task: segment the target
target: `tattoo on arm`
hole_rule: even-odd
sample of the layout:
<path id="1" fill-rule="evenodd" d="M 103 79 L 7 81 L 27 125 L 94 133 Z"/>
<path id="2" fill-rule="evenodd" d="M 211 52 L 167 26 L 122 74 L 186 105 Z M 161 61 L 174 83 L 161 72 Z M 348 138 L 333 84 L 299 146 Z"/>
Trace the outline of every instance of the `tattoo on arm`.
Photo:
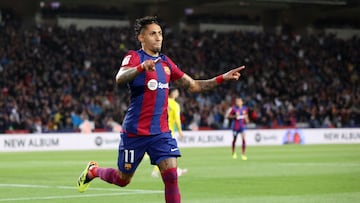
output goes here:
<path id="1" fill-rule="evenodd" d="M 116 83 L 119 84 L 124 84 L 134 79 L 139 73 L 136 68 L 134 68 L 122 67 L 119 71 L 116 76 Z"/>
<path id="2" fill-rule="evenodd" d="M 186 74 L 176 82 L 177 84 L 187 89 L 189 89 L 190 92 L 198 92 L 207 91 L 212 89 L 218 85 L 215 79 L 214 78 L 206 80 L 195 80 Z"/>
<path id="3" fill-rule="evenodd" d="M 201 90 L 199 91 L 207 91 L 212 89 L 217 86 L 217 84 L 215 80 L 214 79 L 211 79 L 207 80 L 198 80 L 196 81 L 200 87 Z"/>
<path id="4" fill-rule="evenodd" d="M 175 82 L 177 86 L 178 85 L 184 87 L 186 89 L 190 88 L 192 82 L 193 82 L 195 81 L 191 81 L 193 79 L 189 78 L 191 79 L 190 81 L 186 76 L 185 76 L 181 78 Z"/>

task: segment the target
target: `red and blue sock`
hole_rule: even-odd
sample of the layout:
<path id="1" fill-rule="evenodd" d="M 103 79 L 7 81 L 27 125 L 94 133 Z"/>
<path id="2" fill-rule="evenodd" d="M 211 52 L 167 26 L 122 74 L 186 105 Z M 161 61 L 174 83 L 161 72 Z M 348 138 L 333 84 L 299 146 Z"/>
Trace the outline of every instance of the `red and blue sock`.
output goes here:
<path id="1" fill-rule="evenodd" d="M 124 187 L 129 184 L 129 181 L 127 181 L 120 179 L 118 172 L 118 170 L 113 168 L 97 168 L 94 174 L 96 178 L 97 177 L 98 177 L 103 180 L 109 183 L 117 185 L 121 187 Z"/>
<path id="2" fill-rule="evenodd" d="M 165 199 L 166 203 L 180 203 L 181 201 L 180 190 L 179 192 L 178 181 L 177 168 L 171 168 L 161 173 L 163 181 L 165 185 Z"/>

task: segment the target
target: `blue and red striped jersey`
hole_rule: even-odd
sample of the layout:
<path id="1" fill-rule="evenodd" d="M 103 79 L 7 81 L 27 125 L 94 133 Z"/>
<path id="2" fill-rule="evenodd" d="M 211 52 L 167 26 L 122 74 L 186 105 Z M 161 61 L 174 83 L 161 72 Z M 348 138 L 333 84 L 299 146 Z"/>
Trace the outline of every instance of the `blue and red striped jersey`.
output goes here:
<path id="1" fill-rule="evenodd" d="M 246 121 L 245 123 L 245 118 L 247 114 L 247 108 L 244 106 L 240 107 L 236 106 L 234 106 L 231 108 L 230 115 L 234 115 L 236 116 L 233 120 L 231 125 L 233 130 L 237 131 L 238 130 L 244 129 L 245 127 Z"/>
<path id="2" fill-rule="evenodd" d="M 174 81 L 181 78 L 184 74 L 171 59 L 161 53 L 158 57 L 154 57 L 147 54 L 142 50 L 135 51 L 130 50 L 124 58 L 121 67 L 135 67 L 146 60 L 150 59 L 154 60 L 160 57 L 162 59 L 155 65 L 155 71 L 144 71 L 137 76 L 136 76 L 134 80 L 129 82 L 128 85 L 131 93 L 130 104 L 123 122 L 123 131 L 127 133 L 130 136 L 146 136 L 158 134 L 165 132 L 169 132 L 168 121 L 168 114 L 167 110 L 168 104 L 168 94 L 170 81 Z"/>

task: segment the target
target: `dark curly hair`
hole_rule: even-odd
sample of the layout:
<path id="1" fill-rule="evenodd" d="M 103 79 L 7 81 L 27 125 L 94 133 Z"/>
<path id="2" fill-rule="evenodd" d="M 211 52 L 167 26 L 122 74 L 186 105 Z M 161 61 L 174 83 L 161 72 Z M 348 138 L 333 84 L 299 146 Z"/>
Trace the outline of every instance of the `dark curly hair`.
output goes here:
<path id="1" fill-rule="evenodd" d="M 147 16 L 142 18 L 136 19 L 134 26 L 135 39 L 137 40 L 137 36 L 140 34 L 141 30 L 147 26 L 147 25 L 155 23 L 156 24 L 160 26 L 159 22 L 158 21 L 156 16 Z"/>

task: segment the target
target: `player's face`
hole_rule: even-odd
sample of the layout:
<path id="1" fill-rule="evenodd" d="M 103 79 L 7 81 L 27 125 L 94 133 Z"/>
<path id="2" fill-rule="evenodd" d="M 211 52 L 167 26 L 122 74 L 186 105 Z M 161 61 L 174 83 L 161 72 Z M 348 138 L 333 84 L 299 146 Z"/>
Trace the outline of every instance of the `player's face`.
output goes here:
<path id="1" fill-rule="evenodd" d="M 142 45 L 143 50 L 147 53 L 151 55 L 156 55 L 156 57 L 161 50 L 163 38 L 162 34 L 162 30 L 160 26 L 154 23 L 148 25 L 143 29 L 138 37 L 138 38 Z"/>
<path id="2" fill-rule="evenodd" d="M 241 98 L 237 98 L 239 99 L 236 99 L 236 105 L 240 107 L 243 105 L 243 100 Z"/>

